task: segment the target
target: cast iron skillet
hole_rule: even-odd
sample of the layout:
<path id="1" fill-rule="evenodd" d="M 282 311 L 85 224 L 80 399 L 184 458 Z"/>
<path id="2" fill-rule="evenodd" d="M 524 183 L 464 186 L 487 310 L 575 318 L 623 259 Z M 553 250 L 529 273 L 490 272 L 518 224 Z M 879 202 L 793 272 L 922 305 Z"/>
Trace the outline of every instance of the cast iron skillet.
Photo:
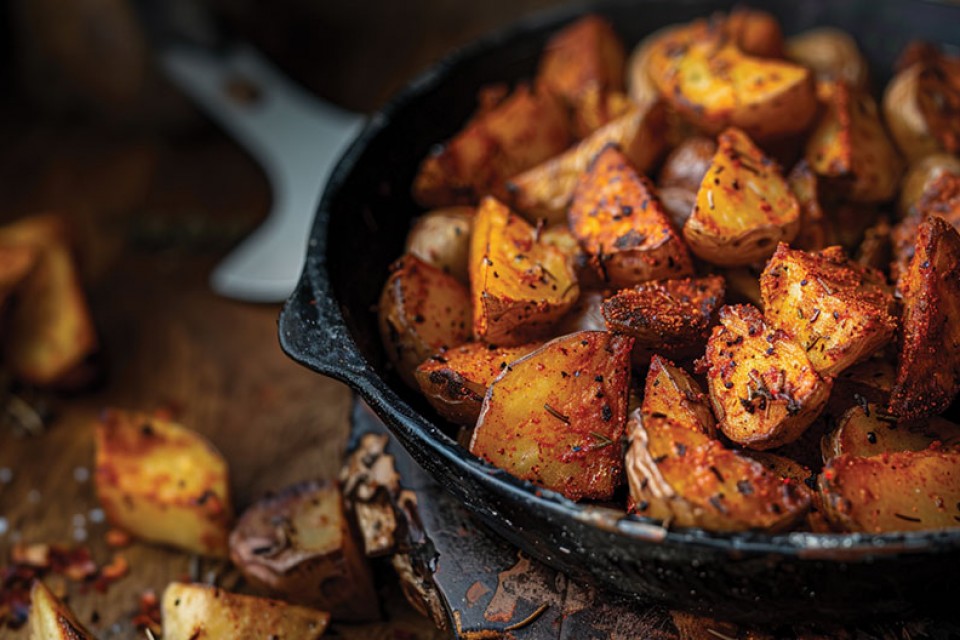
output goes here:
<path id="1" fill-rule="evenodd" d="M 876 535 L 754 534 L 719 535 L 696 530 L 671 531 L 609 509 L 578 505 L 550 492 L 534 492 L 531 486 L 478 460 L 449 437 L 428 405 L 387 370 L 377 328 L 375 306 L 390 263 L 399 256 L 412 218 L 421 212 L 408 195 L 416 168 L 431 146 L 457 131 L 474 108 L 477 89 L 485 84 L 533 77 L 538 56 L 549 35 L 587 9 L 608 16 L 629 46 L 659 27 L 731 7 L 723 0 L 653 0 L 639 3 L 611 2 L 568 9 L 524 21 L 455 53 L 419 77 L 374 117 L 333 173 L 317 211 L 301 281 L 282 312 L 279 331 L 282 348 L 296 361 L 322 374 L 342 380 L 358 391 L 420 464 L 496 533 L 535 557 L 567 573 L 623 593 L 720 617 L 757 622 L 839 619 L 881 614 L 898 614 L 951 601 L 960 590 L 960 531 Z M 837 25 L 856 36 L 869 59 L 879 87 L 887 80 L 894 57 L 909 40 L 917 38 L 952 44 L 960 44 L 960 7 L 924 1 L 884 0 L 837 2 L 829 0 L 775 0 L 764 7 L 778 15 L 787 34 L 818 25 Z"/>

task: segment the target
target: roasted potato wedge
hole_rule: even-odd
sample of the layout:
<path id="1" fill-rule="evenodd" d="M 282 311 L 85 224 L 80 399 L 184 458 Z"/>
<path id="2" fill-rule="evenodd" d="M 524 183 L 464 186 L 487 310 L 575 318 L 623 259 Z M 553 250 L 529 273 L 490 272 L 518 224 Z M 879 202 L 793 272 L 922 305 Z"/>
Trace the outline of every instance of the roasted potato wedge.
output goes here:
<path id="1" fill-rule="evenodd" d="M 684 27 L 670 30 L 651 45 L 647 66 L 649 76 L 662 97 L 688 120 L 708 134 L 715 135 L 729 127 L 741 128 L 753 139 L 764 141 L 786 137 L 804 131 L 816 113 L 817 105 L 811 72 L 803 67 L 786 61 L 748 56 L 726 32 L 724 23 L 699 20 Z"/>
<path id="2" fill-rule="evenodd" d="M 719 136 L 717 151 L 698 191 L 696 206 L 682 231 L 693 252 L 702 259 L 723 266 L 741 266 L 765 259 L 772 254 L 778 242 L 791 242 L 800 230 L 801 214 L 797 200 L 780 173 L 779 168 L 758 149 L 742 130 L 728 129 Z"/>
<path id="3" fill-rule="evenodd" d="M 581 246 L 575 235 L 571 231 L 565 222 L 544 228 L 539 233 L 539 239 L 543 243 L 554 247 L 563 253 L 576 274 L 576 278 L 582 291 L 586 289 L 602 289 L 606 287 L 601 275 L 592 263 L 589 255 Z"/>
<path id="4" fill-rule="evenodd" d="M 202 555 L 226 557 L 228 552 L 227 539 L 234 514 L 230 500 L 227 464 L 218 451 L 201 435 L 178 424 L 142 413 L 110 409 L 104 412 L 96 426 L 96 489 L 99 501 L 110 523 L 146 541 L 169 545 Z"/>
<path id="5" fill-rule="evenodd" d="M 849 199 L 858 202 L 882 202 L 894 198 L 903 170 L 903 162 L 887 135 L 874 100 L 868 93 L 855 91 L 843 82 L 821 84 L 818 92 L 826 106 L 806 143 L 805 157 L 812 170 L 819 175 L 834 179 Z"/>
<path id="6" fill-rule="evenodd" d="M 682 30 L 684 25 L 671 25 L 662 28 L 652 33 L 639 42 L 630 53 L 626 66 L 626 76 L 627 94 L 634 103 L 642 107 L 646 107 L 660 100 L 660 93 L 650 77 L 649 70 L 650 58 L 655 46 L 672 31 Z"/>
<path id="7" fill-rule="evenodd" d="M 713 328 L 701 366 L 706 371 L 711 401 L 721 429 L 730 440 L 753 449 L 765 450 L 786 444 L 797 439 L 818 415 L 826 403 L 832 387 L 832 377 L 817 374 L 803 347 L 782 331 L 768 326 L 757 309 L 747 304 L 723 307 L 720 312 L 720 325 Z"/>
<path id="8" fill-rule="evenodd" d="M 572 141 L 567 117 L 561 102 L 546 91 L 532 91 L 522 84 L 498 105 L 484 110 L 470 121 L 463 130 L 446 143 L 436 148 L 421 164 L 413 185 L 413 196 L 422 207 L 433 208 L 477 203 L 484 195 L 500 192 L 506 179 L 549 159 L 565 150 Z"/>
<path id="9" fill-rule="evenodd" d="M 902 343 L 897 373 L 897 380 L 891 395 L 889 411 L 902 419 L 913 419 L 938 414 L 948 407 L 960 390 L 960 324 L 960 239 L 960 233 L 941 218 L 934 216 L 919 224 L 914 253 L 901 285 L 903 297 Z"/>
<path id="10" fill-rule="evenodd" d="M 701 278 L 691 278 L 644 283 L 632 289 L 623 290 L 603 302 L 603 314 L 608 330 L 634 337 L 633 364 L 644 367 L 654 353 L 677 359 L 694 357 L 702 353 L 712 324 L 716 321 L 717 312 L 724 302 L 725 284 L 723 276 L 709 276 Z"/>
<path id="11" fill-rule="evenodd" d="M 843 455 L 858 457 L 868 457 L 886 453 L 927 450 L 933 446 L 960 451 L 960 426 L 936 416 L 924 420 L 907 423 L 898 423 L 895 417 L 884 412 L 883 406 L 865 403 L 861 406 L 851 407 L 838 421 L 837 426 L 822 438 L 822 452 L 824 461 L 828 462 Z"/>
<path id="12" fill-rule="evenodd" d="M 471 452 L 517 477 L 558 492 L 573 500 L 589 499 L 608 500 L 623 480 L 622 440 L 626 418 L 630 373 L 629 357 L 633 339 L 604 332 L 580 332 L 556 339 L 510 365 L 488 389 L 470 447 Z"/>
<path id="13" fill-rule="evenodd" d="M 31 603 L 29 619 L 29 640 L 94 640 L 96 636 L 86 630 L 66 604 L 59 599 L 39 579 L 34 582 L 30 593 Z"/>
<path id="14" fill-rule="evenodd" d="M 537 342 L 513 347 L 503 347 L 473 342 L 440 352 L 425 361 L 416 369 L 415 376 L 422 392 L 437 412 L 446 419 L 456 424 L 473 428 L 479 416 L 483 400 L 490 385 L 512 362 L 537 349 L 542 343 Z"/>
<path id="15" fill-rule="evenodd" d="M 229 538 L 231 561 L 243 574 L 248 583 L 272 596 L 329 612 L 333 618 L 356 621 L 378 619 L 380 615 L 377 596 L 366 558 L 356 542 L 344 509 L 340 490 L 334 483 L 306 481 L 263 497 L 248 508 L 239 519 Z"/>
<path id="16" fill-rule="evenodd" d="M 809 251 L 823 249 L 828 245 L 828 239 L 832 234 L 830 218 L 826 214 L 821 203 L 820 186 L 818 177 L 810 168 L 808 163 L 804 160 L 800 160 L 793 168 L 787 176 L 787 183 L 796 198 L 800 208 L 800 227 L 797 235 L 794 240 L 790 243 L 792 247 Z"/>
<path id="17" fill-rule="evenodd" d="M 232 593 L 213 586 L 173 582 L 166 587 L 162 599 L 163 640 L 197 640 L 203 638 L 269 638 L 279 640 L 312 640 L 323 636 L 331 618 L 328 613 L 276 600 Z"/>
<path id="18" fill-rule="evenodd" d="M 668 155 L 660 172 L 658 185 L 661 189 L 665 187 L 680 187 L 695 191 L 699 189 L 717 151 L 717 145 L 714 139 L 702 136 L 694 136 L 686 140 L 672 150 Z"/>
<path id="19" fill-rule="evenodd" d="M 898 208 L 901 217 L 906 216 L 911 213 L 924 196 L 930 191 L 933 184 L 944 174 L 951 174 L 955 176 L 960 176 L 960 158 L 954 155 L 946 153 L 937 153 L 924 157 L 911 165 L 901 181 Z"/>
<path id="20" fill-rule="evenodd" d="M 621 288 L 651 280 L 685 276 L 692 273 L 693 267 L 688 249 L 661 206 L 651 182 L 637 172 L 623 153 L 616 146 L 608 146 L 601 151 L 578 181 L 568 215 L 571 230 L 585 249 L 592 257 L 604 281 L 614 288 Z"/>
<path id="21" fill-rule="evenodd" d="M 856 90 L 869 91 L 869 67 L 855 40 L 845 31 L 832 27 L 821 27 L 802 32 L 787 39 L 785 48 L 787 58 L 812 70 L 819 81 L 843 82 Z"/>
<path id="22" fill-rule="evenodd" d="M 646 379 L 641 409 L 642 418 L 647 421 L 669 418 L 671 422 L 715 439 L 717 432 L 715 418 L 710 407 L 709 397 L 691 375 L 665 358 L 655 354 L 651 360 Z"/>
<path id="23" fill-rule="evenodd" d="M 566 214 L 580 176 L 600 152 L 609 145 L 616 144 L 640 173 L 646 172 L 657 162 L 665 149 L 664 129 L 666 112 L 661 101 L 642 107 L 638 107 L 598 129 L 569 150 L 511 178 L 507 183 L 505 201 L 531 221 L 542 219 L 551 224 L 566 222 Z"/>
<path id="24" fill-rule="evenodd" d="M 406 244 L 406 252 L 411 254 L 451 275 L 465 285 L 469 284 L 468 265 L 470 235 L 475 211 L 472 207 L 452 207 L 445 209 L 440 209 L 429 212 L 418 218 L 407 237 Z"/>
<path id="25" fill-rule="evenodd" d="M 911 208 L 907 215 L 893 230 L 891 236 L 893 252 L 893 259 L 890 266 L 891 279 L 897 284 L 897 289 L 902 293 L 903 285 L 902 280 L 907 272 L 915 250 L 915 244 L 920 223 L 930 216 L 939 216 L 956 229 L 960 230 L 960 175 L 945 173 L 935 179 L 926 189 L 919 199 Z"/>
<path id="26" fill-rule="evenodd" d="M 380 334 L 387 355 L 399 375 L 409 385 L 418 388 L 413 373 L 419 364 L 440 350 L 467 342 L 471 334 L 471 303 L 469 290 L 454 277 L 410 254 L 406 254 L 391 266 L 391 273 L 382 291 L 378 308 Z"/>
<path id="27" fill-rule="evenodd" d="M 546 337 L 558 320 L 572 308 L 579 295 L 579 287 L 572 266 L 561 251 L 538 240 L 536 230 L 495 198 L 487 197 L 481 204 L 474 222 L 470 254 L 470 274 L 473 304 L 473 331 L 476 339 L 503 346 L 514 346 Z"/>
<path id="28" fill-rule="evenodd" d="M 781 242 L 765 269 L 760 279 L 765 317 L 770 326 L 785 331 L 803 347 L 810 362 L 819 373 L 833 376 L 873 353 L 891 340 L 897 327 L 895 318 L 890 313 L 894 300 L 882 274 L 849 260 L 840 247 L 831 247 L 817 253 L 791 249 Z"/>
<path id="29" fill-rule="evenodd" d="M 876 533 L 950 528 L 960 526 L 960 452 L 927 449 L 922 451 L 909 451 L 883 454 L 871 457 L 841 456 L 830 461 L 821 473 L 819 486 L 826 516 L 835 527 L 843 531 Z"/>
<path id="30" fill-rule="evenodd" d="M 698 527 L 713 531 L 763 530 L 772 532 L 788 529 L 803 517 L 810 505 L 809 492 L 767 471 L 761 464 L 723 446 L 720 442 L 700 432 L 674 422 L 668 418 L 647 418 L 634 411 L 628 423 L 629 446 L 625 460 L 632 511 L 679 527 Z"/>

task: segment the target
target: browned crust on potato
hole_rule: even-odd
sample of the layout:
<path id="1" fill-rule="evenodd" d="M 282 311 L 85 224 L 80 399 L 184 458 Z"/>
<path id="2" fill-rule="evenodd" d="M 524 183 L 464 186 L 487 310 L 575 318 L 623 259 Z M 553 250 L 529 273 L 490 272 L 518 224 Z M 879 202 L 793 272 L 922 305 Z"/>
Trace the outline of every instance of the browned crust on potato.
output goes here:
<path id="1" fill-rule="evenodd" d="M 644 394 L 641 406 L 641 415 L 646 421 L 669 418 L 672 422 L 713 438 L 717 436 L 716 421 L 711 409 L 709 397 L 689 373 L 669 360 L 658 355 L 654 355 L 651 360 L 645 383 Z"/>

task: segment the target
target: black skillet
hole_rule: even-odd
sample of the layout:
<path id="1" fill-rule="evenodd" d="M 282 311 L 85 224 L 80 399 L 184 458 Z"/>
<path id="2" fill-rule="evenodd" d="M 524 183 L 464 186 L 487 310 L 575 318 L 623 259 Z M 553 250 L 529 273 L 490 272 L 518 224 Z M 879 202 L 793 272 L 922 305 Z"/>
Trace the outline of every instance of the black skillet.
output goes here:
<path id="1" fill-rule="evenodd" d="M 654 0 L 643 2 L 610 2 L 571 8 L 526 20 L 453 54 L 415 80 L 373 118 L 334 171 L 318 209 L 300 283 L 282 311 L 279 330 L 282 347 L 296 361 L 320 373 L 344 381 L 362 396 L 416 459 L 492 530 L 533 556 L 573 576 L 601 584 L 616 591 L 715 616 L 755 622 L 783 622 L 907 613 L 918 608 L 942 607 L 960 594 L 960 530 L 886 535 L 750 534 L 720 535 L 697 530 L 667 530 L 608 509 L 576 504 L 549 492 L 535 494 L 531 486 L 478 460 L 455 442 L 425 402 L 387 370 L 377 328 L 375 306 L 390 263 L 399 256 L 412 219 L 421 212 L 408 195 L 416 168 L 431 146 L 455 133 L 474 109 L 476 92 L 483 84 L 530 78 L 547 37 L 587 9 L 607 15 L 629 47 L 656 28 L 731 7 L 732 2 L 701 0 Z M 960 5 L 907 0 L 776 0 L 763 6 L 777 15 L 788 34 L 818 25 L 838 25 L 856 36 L 869 60 L 877 86 L 884 86 L 895 56 L 906 43 L 915 38 L 960 45 Z"/>

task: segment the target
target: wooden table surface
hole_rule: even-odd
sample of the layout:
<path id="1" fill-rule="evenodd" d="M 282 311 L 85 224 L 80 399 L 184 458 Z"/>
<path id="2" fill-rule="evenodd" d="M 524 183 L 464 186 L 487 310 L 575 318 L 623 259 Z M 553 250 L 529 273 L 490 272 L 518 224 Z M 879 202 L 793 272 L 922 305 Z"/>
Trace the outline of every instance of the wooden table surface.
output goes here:
<path id="1" fill-rule="evenodd" d="M 17 542 L 86 543 L 101 564 L 114 553 L 103 540 L 107 525 L 90 520 L 97 505 L 90 475 L 93 461 L 92 427 L 103 407 L 172 410 L 182 423 L 207 435 L 230 462 L 232 491 L 238 511 L 261 493 L 299 480 L 338 473 L 351 397 L 343 386 L 300 368 L 281 354 L 276 335 L 277 305 L 250 305 L 215 297 L 205 282 L 211 268 L 243 234 L 253 228 L 269 209 L 270 188 L 256 165 L 208 123 L 173 136 L 147 128 L 125 130 L 106 123 L 94 125 L 51 120 L 16 105 L 7 105 L 0 123 L 0 217 L 5 220 L 48 209 L 65 214 L 77 227 L 85 280 L 104 347 L 106 378 L 97 389 L 72 396 L 49 396 L 57 414 L 44 435 L 24 438 L 0 428 L 0 481 L 10 470 L 10 482 L 0 482 L 0 515 L 8 526 L 0 536 L 0 558 Z M 377 3 L 379 12 L 362 3 L 314 3 L 312 24 L 325 39 L 330 55 L 311 78 L 289 55 L 276 54 L 287 69 L 318 91 L 352 108 L 371 111 L 414 73 L 453 47 L 548 2 L 498 0 L 471 6 L 445 2 Z M 136 543 L 121 552 L 130 561 L 131 573 L 103 594 L 71 588 L 70 601 L 82 621 L 103 638 L 137 638 L 130 623 L 142 591 L 152 588 L 159 594 L 167 582 L 190 574 L 189 555 Z M 404 604 L 389 573 L 378 576 L 391 622 L 372 626 L 339 626 L 336 631 L 345 638 L 440 638 L 432 625 Z M 264 18 L 265 28 L 250 35 L 269 51 L 275 44 L 274 24 Z M 249 7 L 263 3 L 223 3 Z"/>

